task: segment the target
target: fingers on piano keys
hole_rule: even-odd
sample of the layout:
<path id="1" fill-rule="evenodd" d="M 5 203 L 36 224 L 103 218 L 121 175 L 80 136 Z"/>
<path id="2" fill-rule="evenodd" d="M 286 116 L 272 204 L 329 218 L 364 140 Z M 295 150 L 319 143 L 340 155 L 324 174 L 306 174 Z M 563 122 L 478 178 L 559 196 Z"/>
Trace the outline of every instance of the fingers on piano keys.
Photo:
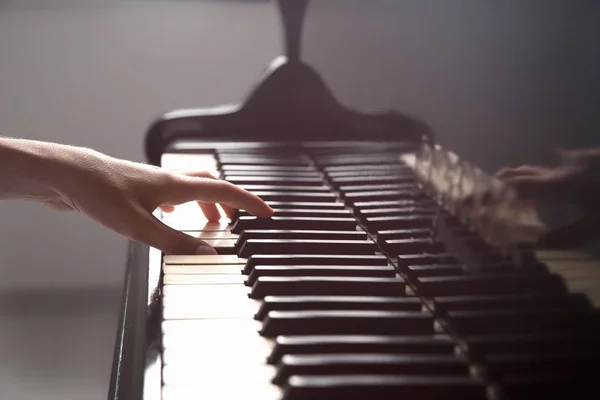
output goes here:
<path id="1" fill-rule="evenodd" d="M 598 299 L 598 267 L 592 260 L 560 253 L 524 257 L 525 268 L 520 268 L 448 212 L 439 212 L 439 201 L 418 185 L 416 175 L 395 152 L 381 147 L 366 153 L 357 148 L 308 150 L 296 149 L 297 158 L 276 155 L 277 151 L 254 153 L 217 152 L 218 173 L 239 178 L 258 192 L 268 193 L 275 215 L 272 219 L 258 219 L 242 212 L 218 225 L 182 217 L 190 234 L 215 243 L 219 256 L 163 256 L 163 399 L 230 398 L 292 399 L 377 398 L 484 399 L 491 393 L 508 398 L 524 398 L 532 393 L 560 393 L 595 382 L 589 364 L 600 359 L 598 324 L 592 304 Z M 448 219 L 454 233 L 482 260 L 479 274 L 469 274 L 461 260 L 431 233 L 435 216 Z M 244 175 L 241 171 L 257 171 L 261 173 Z M 319 179 L 287 180 L 296 177 Z"/>

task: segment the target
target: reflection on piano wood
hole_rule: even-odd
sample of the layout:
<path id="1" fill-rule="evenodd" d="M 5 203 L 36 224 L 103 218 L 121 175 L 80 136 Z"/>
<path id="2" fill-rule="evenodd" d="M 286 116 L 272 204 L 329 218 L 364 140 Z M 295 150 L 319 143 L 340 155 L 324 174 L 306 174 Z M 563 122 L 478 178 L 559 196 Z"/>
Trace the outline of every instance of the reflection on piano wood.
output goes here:
<path id="1" fill-rule="evenodd" d="M 204 169 L 260 195 L 276 210 L 273 219 L 258 219 L 242 211 L 232 218 L 209 224 L 195 203 L 177 206 L 172 214 L 156 213 L 166 224 L 213 244 L 219 256 L 165 255 L 134 242 L 130 245 L 121 322 L 118 331 L 109 400 L 255 399 L 495 399 L 566 398 L 574 391 L 592 391 L 599 375 L 600 341 L 597 307 L 600 300 L 600 263 L 582 252 L 546 249 L 523 252 L 520 264 L 492 244 L 511 242 L 506 230 L 490 230 L 452 205 L 452 196 L 440 196 L 422 176 L 422 171 L 404 162 L 419 153 L 420 143 L 409 117 L 395 116 L 382 126 L 380 116 L 359 116 L 340 107 L 310 108 L 329 99 L 313 72 L 298 60 L 293 40 L 288 42 L 289 63 L 278 64 L 240 110 L 229 114 L 186 110 L 169 114 L 151 126 L 147 143 L 148 160 L 165 168 Z M 446 185 L 434 169 L 433 182 L 452 193 L 459 181 Z"/>

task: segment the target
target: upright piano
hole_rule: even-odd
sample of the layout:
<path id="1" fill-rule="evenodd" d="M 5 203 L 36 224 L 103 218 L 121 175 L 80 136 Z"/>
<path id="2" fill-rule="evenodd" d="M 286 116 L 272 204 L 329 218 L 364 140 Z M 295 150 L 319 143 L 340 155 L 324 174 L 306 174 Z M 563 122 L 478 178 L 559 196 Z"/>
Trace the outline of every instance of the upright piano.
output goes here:
<path id="1" fill-rule="evenodd" d="M 541 248 L 514 240 L 515 229 L 489 229 L 478 223 L 472 207 L 457 207 L 455 192 L 465 193 L 494 180 L 435 143 L 435 135 L 425 122 L 399 112 L 364 114 L 339 103 L 316 71 L 300 59 L 300 39 L 307 0 L 279 0 L 285 38 L 285 55 L 274 60 L 242 104 L 204 109 L 175 110 L 160 117 L 148 129 L 145 146 L 148 162 L 161 167 L 203 169 L 259 195 L 276 211 L 272 218 L 257 218 L 240 209 L 234 217 L 208 223 L 195 203 L 179 205 L 173 213 L 154 213 L 162 222 L 213 245 L 219 255 L 167 255 L 137 242 L 130 243 L 108 400 L 254 399 L 258 400 L 383 399 L 412 399 L 427 400 L 600 398 L 595 380 L 600 377 L 600 340 L 597 308 L 600 301 L 600 265 L 591 255 L 571 249 Z M 514 212 L 502 202 L 501 212 Z M 451 168 L 462 171 L 457 181 Z"/>

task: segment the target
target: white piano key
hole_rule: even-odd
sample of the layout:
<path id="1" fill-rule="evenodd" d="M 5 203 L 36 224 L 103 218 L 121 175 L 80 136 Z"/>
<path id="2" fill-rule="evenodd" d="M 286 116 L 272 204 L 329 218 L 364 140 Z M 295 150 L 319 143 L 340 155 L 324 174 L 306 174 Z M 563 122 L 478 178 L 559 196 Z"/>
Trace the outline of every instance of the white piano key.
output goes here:
<path id="1" fill-rule="evenodd" d="M 253 363 L 257 360 L 262 364 L 271 353 L 274 347 L 274 342 L 253 334 L 251 339 L 244 337 L 236 337 L 234 341 L 217 338 L 213 338 L 205 340 L 195 340 L 191 342 L 186 342 L 171 340 L 163 344 L 164 348 L 163 353 L 163 364 L 176 364 L 183 358 L 209 359 L 215 356 L 224 357 L 239 357 L 241 362 L 249 361 Z M 243 354 L 243 358 L 239 356 Z"/>
<path id="2" fill-rule="evenodd" d="M 182 274 L 186 275 L 195 274 L 241 274 L 242 268 L 239 264 L 231 264 L 209 265 L 195 265 L 187 264 L 183 265 L 173 264 L 165 264 L 163 268 L 164 275 Z"/>
<path id="3" fill-rule="evenodd" d="M 178 386 L 164 386 L 162 390 L 162 400 L 220 400 L 243 399 L 278 400 L 282 398 L 283 394 L 281 388 L 269 383 L 264 384 L 268 381 L 259 379 L 253 382 L 238 383 L 238 377 L 227 374 L 214 385 L 203 385 L 204 380 L 200 380 L 196 385 Z"/>
<path id="4" fill-rule="evenodd" d="M 240 273 L 238 274 L 208 274 L 184 275 L 180 274 L 168 275 L 164 275 L 163 281 L 165 285 L 211 285 L 234 284 L 244 284 L 245 276 Z"/>
<path id="5" fill-rule="evenodd" d="M 164 320 L 190 319 L 224 319 L 253 318 L 258 311 L 259 307 L 251 302 L 233 301 L 226 303 L 217 303 L 209 299 L 197 301 L 183 300 L 178 298 L 166 297 L 163 300 L 163 316 Z"/>
<path id="6" fill-rule="evenodd" d="M 237 239 L 233 239 L 211 238 L 203 238 L 205 239 L 201 239 L 208 244 L 213 247 L 229 248 L 231 249 L 235 248 L 235 245 L 237 241 Z"/>
<path id="7" fill-rule="evenodd" d="M 245 265 L 247 260 L 244 258 L 240 258 L 236 255 L 165 255 L 162 261 L 166 264 L 193 265 L 223 265 L 232 264 Z"/>
<path id="8" fill-rule="evenodd" d="M 190 236 L 203 240 L 212 239 L 238 239 L 240 235 L 231 233 L 231 232 L 227 230 L 225 231 L 182 231 Z"/>
<path id="9" fill-rule="evenodd" d="M 246 343 L 252 343 L 267 340 L 260 336 L 258 332 L 263 324 L 259 321 L 248 318 L 241 318 L 237 319 L 209 319 L 187 320 L 164 320 L 161 325 L 162 333 L 163 347 L 168 348 L 175 344 L 181 345 L 188 344 L 191 346 L 201 343 L 232 343 L 236 341 L 240 341 Z"/>
<path id="10" fill-rule="evenodd" d="M 202 299 L 209 295 L 214 297 L 212 298 L 226 299 L 223 301 L 230 301 L 246 299 L 252 288 L 241 285 L 168 285 L 163 287 L 163 297 L 172 296 L 176 296 L 180 298 L 189 299 L 189 301 L 197 301 L 197 299 Z"/>

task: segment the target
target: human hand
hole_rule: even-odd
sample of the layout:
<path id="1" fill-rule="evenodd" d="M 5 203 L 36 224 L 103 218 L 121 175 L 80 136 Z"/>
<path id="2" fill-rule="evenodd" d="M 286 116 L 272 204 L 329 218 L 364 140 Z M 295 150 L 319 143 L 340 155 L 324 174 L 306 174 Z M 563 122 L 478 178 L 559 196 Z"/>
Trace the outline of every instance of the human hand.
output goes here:
<path id="1" fill-rule="evenodd" d="M 504 168 L 495 175 L 504 182 L 515 187 L 520 196 L 524 199 L 533 201 L 546 200 L 573 204 L 585 211 L 600 208 L 600 149 L 586 149 L 584 150 L 576 150 L 560 151 L 561 165 L 554 167 L 548 167 L 525 165 L 515 168 Z"/>
<path id="2" fill-rule="evenodd" d="M 170 254 L 216 254 L 215 250 L 204 242 L 167 226 L 152 215 L 153 211 L 160 207 L 169 212 L 176 205 L 191 201 L 198 201 L 207 219 L 214 221 L 221 217 L 215 204 L 220 203 L 229 215 L 236 209 L 242 209 L 260 217 L 270 217 L 274 211 L 258 197 L 228 182 L 215 179 L 206 172 L 176 172 L 144 164 L 114 158 L 89 149 L 37 142 L 28 144 L 27 151 L 37 154 L 34 160 L 40 160 L 35 168 L 22 168 L 39 171 L 22 178 L 24 182 L 38 182 L 36 189 L 30 189 L 35 193 L 20 196 L 36 200 L 53 209 L 63 211 L 75 210 L 81 212 L 110 229 L 130 239 L 141 242 Z M 20 191 L 25 187 L 32 188 L 30 184 L 20 184 Z M 31 164 L 30 160 L 22 165 Z"/>

